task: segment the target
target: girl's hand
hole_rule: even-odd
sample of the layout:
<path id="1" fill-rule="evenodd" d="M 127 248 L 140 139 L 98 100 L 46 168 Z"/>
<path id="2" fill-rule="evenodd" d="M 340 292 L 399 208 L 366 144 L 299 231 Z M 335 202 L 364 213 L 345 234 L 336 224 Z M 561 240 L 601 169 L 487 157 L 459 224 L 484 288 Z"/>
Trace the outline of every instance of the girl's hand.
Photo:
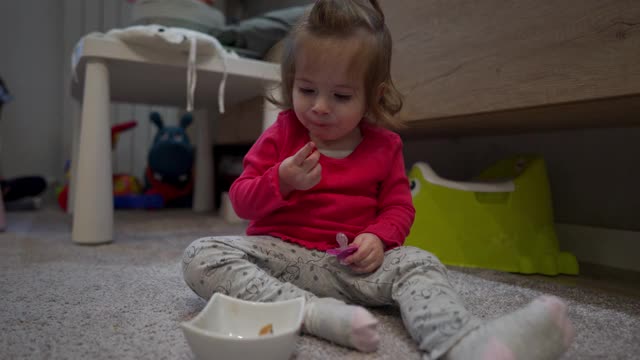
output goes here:
<path id="1" fill-rule="evenodd" d="M 314 152 L 315 144 L 310 142 L 304 146 L 295 154 L 285 159 L 280 165 L 278 170 L 280 186 L 280 190 L 284 198 L 295 190 L 307 190 L 313 187 L 319 183 L 321 179 L 321 166 L 319 163 L 320 154 L 316 149 Z"/>
<path id="2" fill-rule="evenodd" d="M 372 272 L 378 269 L 382 264 L 384 257 L 384 244 L 377 235 L 370 233 L 362 233 L 356 237 L 352 244 L 358 246 L 358 250 L 352 255 L 345 259 L 344 264 L 350 266 L 354 272 L 363 274 Z"/>

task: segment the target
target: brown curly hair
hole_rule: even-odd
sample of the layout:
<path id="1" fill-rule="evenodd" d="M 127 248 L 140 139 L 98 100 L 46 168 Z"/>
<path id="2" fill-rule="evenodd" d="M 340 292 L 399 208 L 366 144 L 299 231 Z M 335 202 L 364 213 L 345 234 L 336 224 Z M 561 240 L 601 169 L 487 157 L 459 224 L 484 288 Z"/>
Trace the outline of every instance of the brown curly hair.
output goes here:
<path id="1" fill-rule="evenodd" d="M 366 105 L 369 120 L 382 126 L 394 129 L 402 128 L 403 124 L 394 115 L 400 111 L 403 104 L 402 97 L 392 82 L 390 71 L 391 66 L 392 42 L 390 33 L 384 21 L 384 15 L 377 0 L 362 1 L 358 0 L 318 0 L 311 9 L 296 25 L 285 40 L 281 62 L 281 71 L 282 81 L 280 88 L 279 100 L 272 96 L 268 97 L 269 101 L 284 109 L 291 109 L 293 105 L 292 94 L 295 75 L 295 58 L 300 42 L 312 37 L 324 39 L 342 39 L 363 33 L 366 37 L 361 45 L 367 47 L 361 54 L 367 58 L 359 59 L 364 65 L 364 86 L 366 94 Z"/>

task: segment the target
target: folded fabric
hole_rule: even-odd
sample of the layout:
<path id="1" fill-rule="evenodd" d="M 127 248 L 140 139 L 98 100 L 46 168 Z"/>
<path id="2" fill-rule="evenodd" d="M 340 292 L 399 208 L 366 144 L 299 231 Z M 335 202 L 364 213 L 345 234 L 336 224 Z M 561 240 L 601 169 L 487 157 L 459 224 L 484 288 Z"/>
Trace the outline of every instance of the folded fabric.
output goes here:
<path id="1" fill-rule="evenodd" d="M 218 35 L 213 33 L 223 45 L 241 49 L 245 49 L 256 54 L 254 57 L 263 58 L 266 53 L 279 41 L 286 36 L 295 24 L 304 13 L 310 9 L 310 6 L 296 6 L 270 12 L 245 20 L 233 25 L 226 25 Z"/>
<path id="2" fill-rule="evenodd" d="M 136 1 L 131 11 L 131 25 L 143 25 L 158 24 L 170 27 L 176 27 L 189 29 L 215 35 L 225 26 L 225 16 L 220 10 L 199 0 L 144 0 L 142 1 Z"/>
<path id="3" fill-rule="evenodd" d="M 118 39 L 126 43 L 138 45 L 168 51 L 188 52 L 187 69 L 187 111 L 192 111 L 197 78 L 196 63 L 196 55 L 221 56 L 223 69 L 223 76 L 219 86 L 218 103 L 220 113 L 224 113 L 224 95 L 227 76 L 227 58 L 238 58 L 237 55 L 226 50 L 215 37 L 200 32 L 182 28 L 170 27 L 155 24 L 153 25 L 140 25 L 119 29 L 114 29 L 108 32 L 104 36 Z M 79 60 L 78 58 L 84 37 L 76 46 L 72 60 L 73 73 L 75 74 L 75 67 Z M 98 36 L 103 34 L 92 33 L 86 36 Z"/>

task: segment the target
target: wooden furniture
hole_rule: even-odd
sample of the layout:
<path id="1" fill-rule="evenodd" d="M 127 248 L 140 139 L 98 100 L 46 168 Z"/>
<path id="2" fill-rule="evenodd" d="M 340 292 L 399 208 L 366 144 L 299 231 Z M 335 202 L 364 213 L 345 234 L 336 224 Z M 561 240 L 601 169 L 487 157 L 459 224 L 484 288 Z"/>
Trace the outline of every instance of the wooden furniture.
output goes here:
<path id="1" fill-rule="evenodd" d="M 409 121 L 408 136 L 492 133 L 579 127 L 614 127 L 640 124 L 640 2 L 633 0 L 577 0 L 555 1 L 517 0 L 506 2 L 498 0 L 469 1 L 429 0 L 381 0 L 387 23 L 394 40 L 394 51 L 392 75 L 397 87 L 405 97 L 405 107 L 400 115 Z"/>
<path id="2" fill-rule="evenodd" d="M 85 37 L 75 48 L 74 58 L 78 80 L 72 82 L 72 93 L 75 98 L 82 100 L 81 122 L 73 126 L 71 193 L 70 208 L 73 212 L 72 240 L 77 243 L 95 244 L 109 242 L 113 239 L 113 208 L 109 105 L 111 101 L 164 105 L 184 106 L 186 95 L 186 77 L 187 54 L 163 51 L 138 45 L 126 44 L 116 39 L 97 35 Z M 195 106 L 203 110 L 195 111 L 196 138 L 196 174 L 194 194 L 194 210 L 207 211 L 213 209 L 213 180 L 211 135 L 211 126 L 207 120 L 206 109 L 216 110 L 218 86 L 222 77 L 223 67 L 221 57 L 204 56 L 197 59 L 198 80 L 195 95 Z M 279 65 L 242 58 L 228 59 L 225 103 L 228 107 L 263 94 L 265 86 L 280 80 Z"/>

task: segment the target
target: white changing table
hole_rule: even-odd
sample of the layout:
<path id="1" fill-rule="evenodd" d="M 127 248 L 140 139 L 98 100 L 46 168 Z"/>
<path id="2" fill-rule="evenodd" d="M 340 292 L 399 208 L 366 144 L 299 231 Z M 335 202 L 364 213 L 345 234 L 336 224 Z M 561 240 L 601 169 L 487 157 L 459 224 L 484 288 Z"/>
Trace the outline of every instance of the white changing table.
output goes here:
<path id="1" fill-rule="evenodd" d="M 72 238 L 74 243 L 91 244 L 107 243 L 113 240 L 113 192 L 110 134 L 110 101 L 184 107 L 186 103 L 186 89 L 187 53 L 162 51 L 138 45 L 127 44 L 117 39 L 100 35 L 89 35 L 79 42 L 74 52 L 76 67 L 77 81 L 72 80 L 72 96 L 82 102 L 81 119 L 73 125 L 72 146 L 72 169 L 69 208 L 73 213 Z M 197 64 L 198 74 L 195 95 L 195 107 L 204 111 L 195 111 L 196 153 L 194 195 L 194 211 L 208 211 L 213 209 L 213 164 L 210 132 L 211 126 L 206 116 L 206 110 L 217 111 L 218 88 L 223 72 L 222 59 L 218 56 L 198 56 Z M 280 81 L 280 67 L 276 64 L 242 58 L 227 58 L 226 108 L 243 101 L 264 94 L 266 86 Z"/>

